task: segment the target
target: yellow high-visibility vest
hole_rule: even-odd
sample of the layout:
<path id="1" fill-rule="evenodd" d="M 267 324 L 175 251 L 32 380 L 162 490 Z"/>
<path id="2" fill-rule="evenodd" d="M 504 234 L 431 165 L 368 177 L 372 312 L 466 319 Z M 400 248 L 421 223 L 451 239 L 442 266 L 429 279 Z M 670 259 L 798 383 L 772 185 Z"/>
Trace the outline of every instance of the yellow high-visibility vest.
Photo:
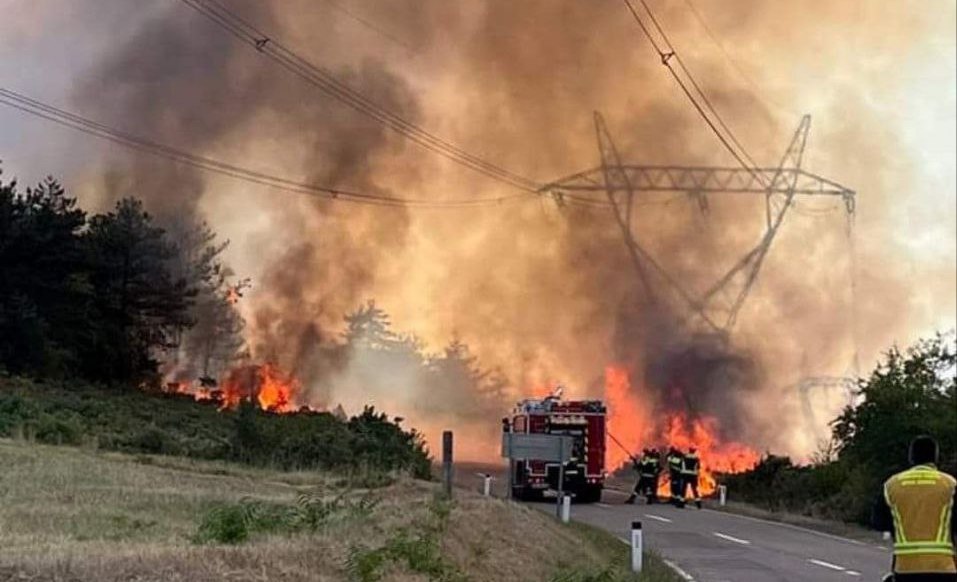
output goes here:
<path id="1" fill-rule="evenodd" d="M 932 465 L 918 465 L 889 478 L 884 485 L 884 497 L 892 513 L 895 532 L 894 555 L 894 571 L 898 573 L 957 573 L 957 560 L 951 534 L 951 521 L 953 517 L 953 502 L 957 481 L 951 476 L 938 470 Z"/>

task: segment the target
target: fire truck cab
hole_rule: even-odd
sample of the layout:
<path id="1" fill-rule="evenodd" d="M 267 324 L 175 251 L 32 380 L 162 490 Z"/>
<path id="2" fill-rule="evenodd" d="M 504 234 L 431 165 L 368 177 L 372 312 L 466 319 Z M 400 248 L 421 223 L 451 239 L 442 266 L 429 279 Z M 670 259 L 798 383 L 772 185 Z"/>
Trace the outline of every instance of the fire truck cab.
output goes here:
<path id="1" fill-rule="evenodd" d="M 510 416 L 503 419 L 503 430 L 507 432 L 569 435 L 575 438 L 572 457 L 565 466 L 563 490 L 572 496 L 575 501 L 589 503 L 600 501 L 605 477 L 605 426 L 606 408 L 601 400 L 561 400 L 559 396 L 550 396 L 543 399 L 527 399 L 517 403 Z M 559 463 L 535 459 L 514 459 L 512 470 L 512 494 L 514 498 L 525 500 L 542 499 L 548 491 L 557 492 L 560 469 Z"/>

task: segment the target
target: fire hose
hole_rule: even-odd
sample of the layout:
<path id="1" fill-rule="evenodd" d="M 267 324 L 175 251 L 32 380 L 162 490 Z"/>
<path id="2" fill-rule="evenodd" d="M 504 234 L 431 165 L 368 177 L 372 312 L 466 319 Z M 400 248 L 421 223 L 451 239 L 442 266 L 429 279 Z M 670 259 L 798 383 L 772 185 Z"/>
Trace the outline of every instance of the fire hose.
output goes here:
<path id="1" fill-rule="evenodd" d="M 607 436 L 611 438 L 612 441 L 616 444 L 631 458 L 633 462 L 638 462 L 638 460 L 625 445 L 624 445 L 610 432 L 606 431 Z"/>

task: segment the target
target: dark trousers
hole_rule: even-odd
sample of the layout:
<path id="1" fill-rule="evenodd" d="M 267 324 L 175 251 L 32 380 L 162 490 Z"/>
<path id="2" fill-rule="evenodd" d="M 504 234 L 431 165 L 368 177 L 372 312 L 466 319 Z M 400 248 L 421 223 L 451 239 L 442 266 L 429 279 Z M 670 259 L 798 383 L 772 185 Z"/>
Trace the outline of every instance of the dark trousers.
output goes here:
<path id="1" fill-rule="evenodd" d="M 676 471 L 672 471 L 669 473 L 670 483 L 671 495 L 674 500 L 683 501 L 684 495 L 684 482 L 681 473 Z"/>
<path id="2" fill-rule="evenodd" d="M 683 481 L 682 496 L 688 487 L 690 487 L 694 496 L 690 499 L 693 499 L 696 501 L 700 501 L 700 495 L 698 489 L 698 475 L 689 474 L 687 475 L 683 475 Z"/>
<path id="3" fill-rule="evenodd" d="M 653 499 L 657 497 L 657 478 L 652 475 L 641 475 L 635 485 L 634 492 L 637 495 L 647 496 L 649 499 Z"/>

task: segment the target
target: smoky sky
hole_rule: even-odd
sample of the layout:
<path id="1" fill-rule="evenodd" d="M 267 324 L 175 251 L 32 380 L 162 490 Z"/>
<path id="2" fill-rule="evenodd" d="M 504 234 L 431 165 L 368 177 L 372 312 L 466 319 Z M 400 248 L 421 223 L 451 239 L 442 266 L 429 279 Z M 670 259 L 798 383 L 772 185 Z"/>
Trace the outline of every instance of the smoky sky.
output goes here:
<path id="1" fill-rule="evenodd" d="M 700 5 L 755 78 L 762 94 L 738 78 L 678 3 L 653 3 L 715 105 L 762 164 L 776 163 L 805 109 L 815 113 L 805 165 L 858 190 L 856 334 L 849 299 L 851 261 L 846 216 L 823 203 L 800 201 L 786 222 L 728 343 L 682 325 L 681 303 L 651 301 L 639 283 L 617 226 L 607 208 L 562 207 L 547 199 L 447 213 L 348 206 L 263 190 L 136 155 L 109 162 L 95 181 L 105 197 L 140 196 L 157 216 L 197 215 L 232 240 L 229 261 L 254 283 L 243 308 L 254 356 L 280 359 L 330 404 L 345 396 L 319 379 L 331 370 L 340 375 L 350 364 L 323 351 L 338 338 L 344 314 L 374 297 L 401 329 L 415 333 L 435 349 L 457 336 L 488 366 L 501 368 L 511 382 L 512 399 L 540 380 L 559 380 L 581 393 L 599 394 L 602 371 L 612 361 L 629 367 L 633 383 L 655 393 L 654 406 L 717 416 L 728 435 L 762 445 L 807 450 L 797 395 L 787 388 L 801 375 L 846 374 L 856 336 L 865 360 L 930 320 L 934 305 L 953 315 L 952 255 L 919 257 L 883 233 L 903 227 L 895 203 L 922 163 L 904 133 L 885 124 L 874 96 L 902 91 L 868 54 L 902 66 L 919 62 L 909 47 L 935 25 L 930 17 L 899 7 L 897 20 L 820 1 L 813 9 L 742 2 Z M 319 2 L 226 2 L 233 10 L 379 104 L 492 162 L 541 182 L 599 164 L 592 112 L 601 111 L 622 156 L 629 162 L 734 165 L 669 79 L 620 3 L 565 1 L 350 3 L 348 9 L 382 30 L 378 31 Z M 379 193 L 451 199 L 515 193 L 504 186 L 437 158 L 305 83 L 177 2 L 128 28 L 80 77 L 72 100 L 84 114 L 190 151 L 319 184 Z M 701 293 L 759 240 L 763 225 L 762 201 L 711 197 L 707 214 L 688 196 L 651 196 L 636 202 L 632 228 L 637 240 L 689 290 Z M 414 423 L 433 421 L 413 415 L 420 389 L 409 384 L 387 400 Z M 910 292 L 910 270 L 917 259 L 925 281 L 920 299 Z M 786 418 L 785 428 L 768 426 L 767 418 Z"/>

